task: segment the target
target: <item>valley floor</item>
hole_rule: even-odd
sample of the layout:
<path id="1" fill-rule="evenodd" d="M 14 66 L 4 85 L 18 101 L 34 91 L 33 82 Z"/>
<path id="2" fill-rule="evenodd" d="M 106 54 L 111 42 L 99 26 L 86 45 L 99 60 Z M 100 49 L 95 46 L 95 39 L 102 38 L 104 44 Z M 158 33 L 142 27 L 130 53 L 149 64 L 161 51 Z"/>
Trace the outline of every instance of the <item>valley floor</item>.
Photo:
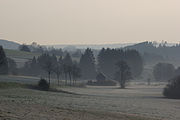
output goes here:
<path id="1" fill-rule="evenodd" d="M 169 99 L 163 98 L 162 94 L 162 90 L 164 86 L 156 86 L 136 85 L 132 85 L 125 89 L 118 89 L 118 87 L 98 87 L 88 86 L 84 88 L 63 87 L 59 88 L 76 94 L 63 93 L 59 92 L 51 92 L 41 91 L 24 88 L 14 88 L 0 89 L 0 120 L 8 120 L 6 119 L 15 120 L 38 120 L 36 119 L 45 120 L 155 120 L 159 119 L 164 120 L 180 120 L 180 100 Z"/>

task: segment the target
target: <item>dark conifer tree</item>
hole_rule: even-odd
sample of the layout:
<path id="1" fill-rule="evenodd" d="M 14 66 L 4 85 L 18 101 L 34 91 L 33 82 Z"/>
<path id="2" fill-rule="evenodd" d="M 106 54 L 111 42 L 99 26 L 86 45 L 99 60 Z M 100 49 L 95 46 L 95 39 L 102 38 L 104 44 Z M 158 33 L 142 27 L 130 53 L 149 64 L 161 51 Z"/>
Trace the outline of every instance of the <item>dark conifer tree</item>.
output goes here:
<path id="1" fill-rule="evenodd" d="M 113 79 L 117 68 L 116 64 L 118 61 L 119 60 L 123 59 L 124 53 L 122 50 L 114 49 L 106 48 L 108 49 L 102 49 L 99 54 L 98 57 L 98 65 L 99 71 L 100 71 L 110 78 Z"/>
<path id="2" fill-rule="evenodd" d="M 155 65 L 153 69 L 153 73 L 154 77 L 157 81 L 168 81 L 168 80 L 173 78 L 175 74 L 175 68 L 172 64 L 166 63 L 159 63 Z"/>
<path id="3" fill-rule="evenodd" d="M 127 63 L 130 68 L 131 68 L 131 72 L 133 77 L 137 77 L 140 76 L 143 70 L 143 61 L 141 55 L 135 50 L 128 50 L 124 51 L 124 59 Z"/>
<path id="4" fill-rule="evenodd" d="M 0 74 L 8 74 L 8 63 L 7 58 L 2 46 L 0 46 Z"/>
<path id="5" fill-rule="evenodd" d="M 128 66 L 131 68 L 132 76 L 137 77 L 141 75 L 143 68 L 143 61 L 139 53 L 135 50 L 129 50 L 115 49 L 111 49 L 109 48 L 105 49 L 103 48 L 100 52 L 98 56 L 98 70 L 100 71 L 110 78 L 113 79 L 115 73 L 117 69 L 116 63 L 119 61 L 123 60 L 127 62 Z"/>
<path id="6" fill-rule="evenodd" d="M 79 63 L 82 75 L 82 78 L 85 79 L 95 79 L 96 73 L 95 63 L 95 59 L 93 53 L 91 49 L 87 48 L 84 53 L 81 57 L 80 59 L 80 63 Z"/>

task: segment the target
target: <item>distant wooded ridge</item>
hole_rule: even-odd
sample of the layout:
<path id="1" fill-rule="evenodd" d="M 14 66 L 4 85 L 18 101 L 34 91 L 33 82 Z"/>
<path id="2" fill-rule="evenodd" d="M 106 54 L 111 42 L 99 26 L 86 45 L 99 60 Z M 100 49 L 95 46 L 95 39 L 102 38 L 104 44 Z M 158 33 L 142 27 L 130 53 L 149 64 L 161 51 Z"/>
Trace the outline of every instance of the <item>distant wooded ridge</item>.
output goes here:
<path id="1" fill-rule="evenodd" d="M 129 47 L 129 46 L 131 47 L 139 45 L 141 45 L 148 42 L 149 43 L 153 43 L 153 45 L 157 46 L 161 44 L 164 44 L 165 42 L 166 46 L 174 46 L 179 43 L 168 43 L 164 41 L 160 43 L 156 42 L 152 42 L 144 41 L 146 42 L 136 43 L 123 43 L 107 44 L 84 44 L 80 45 L 82 44 L 69 45 L 63 44 L 59 45 L 61 44 L 53 45 L 43 45 L 41 46 L 49 47 L 53 47 L 58 49 L 61 48 L 67 50 L 85 49 L 88 48 L 95 49 L 110 48 L 118 48 Z M 20 44 L 20 43 L 15 42 L 7 40 L 0 39 L 0 45 L 4 47 L 2 48 L 9 49 L 18 49 L 18 48 Z"/>

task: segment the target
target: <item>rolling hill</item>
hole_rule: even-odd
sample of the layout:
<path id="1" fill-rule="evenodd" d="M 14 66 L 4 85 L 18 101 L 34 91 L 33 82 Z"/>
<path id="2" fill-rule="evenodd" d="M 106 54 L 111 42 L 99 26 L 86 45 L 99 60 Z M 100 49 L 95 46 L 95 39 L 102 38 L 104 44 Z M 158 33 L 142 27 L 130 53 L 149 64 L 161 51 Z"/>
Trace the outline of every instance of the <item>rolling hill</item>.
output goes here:
<path id="1" fill-rule="evenodd" d="M 7 57 L 11 58 L 12 59 L 16 61 L 14 62 L 16 62 L 18 67 L 22 67 L 26 61 L 27 62 L 29 60 L 31 60 L 34 56 L 37 57 L 41 54 L 39 53 L 34 53 L 21 51 L 8 49 L 4 49 L 5 52 Z"/>
<path id="2" fill-rule="evenodd" d="M 10 49 L 17 50 L 20 44 L 18 43 L 6 40 L 0 39 L 0 45 L 3 46 L 4 49 Z"/>

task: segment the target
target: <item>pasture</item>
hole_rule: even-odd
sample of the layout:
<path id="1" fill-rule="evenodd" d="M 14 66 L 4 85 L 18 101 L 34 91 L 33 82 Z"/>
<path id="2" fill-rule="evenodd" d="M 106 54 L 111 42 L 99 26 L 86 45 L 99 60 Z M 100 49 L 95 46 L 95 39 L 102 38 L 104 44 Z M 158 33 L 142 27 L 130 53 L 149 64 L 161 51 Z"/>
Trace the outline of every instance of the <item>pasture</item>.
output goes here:
<path id="1" fill-rule="evenodd" d="M 16 50 L 5 49 L 4 51 L 5 51 L 7 57 L 11 58 L 11 59 L 15 60 L 16 63 L 18 68 L 21 67 L 23 67 L 24 63 L 28 61 L 29 60 L 31 60 L 34 56 L 37 57 L 41 54 L 39 53 L 35 53 L 27 52 Z"/>
<path id="2" fill-rule="evenodd" d="M 87 86 L 83 88 L 69 87 L 55 87 L 59 89 L 70 92 L 69 93 L 53 92 L 41 91 L 20 87 L 18 86 L 10 88 L 0 88 L 0 119 L 10 119 L 14 120 L 19 119 L 27 119 L 31 120 L 42 119 L 51 119 L 74 120 L 156 120 L 160 119 L 165 120 L 180 120 L 180 106 L 180 100 L 167 99 L 162 96 L 162 90 L 165 85 L 159 85 L 155 84 L 150 86 L 143 84 L 130 84 L 127 89 L 120 89 L 116 86 L 103 87 L 97 86 Z M 38 78 L 19 76 L 21 77 L 14 77 L 0 76 L 0 82 L 4 81 L 7 77 L 6 82 L 11 82 L 15 81 L 22 84 L 22 83 L 35 84 L 38 80 Z"/>

